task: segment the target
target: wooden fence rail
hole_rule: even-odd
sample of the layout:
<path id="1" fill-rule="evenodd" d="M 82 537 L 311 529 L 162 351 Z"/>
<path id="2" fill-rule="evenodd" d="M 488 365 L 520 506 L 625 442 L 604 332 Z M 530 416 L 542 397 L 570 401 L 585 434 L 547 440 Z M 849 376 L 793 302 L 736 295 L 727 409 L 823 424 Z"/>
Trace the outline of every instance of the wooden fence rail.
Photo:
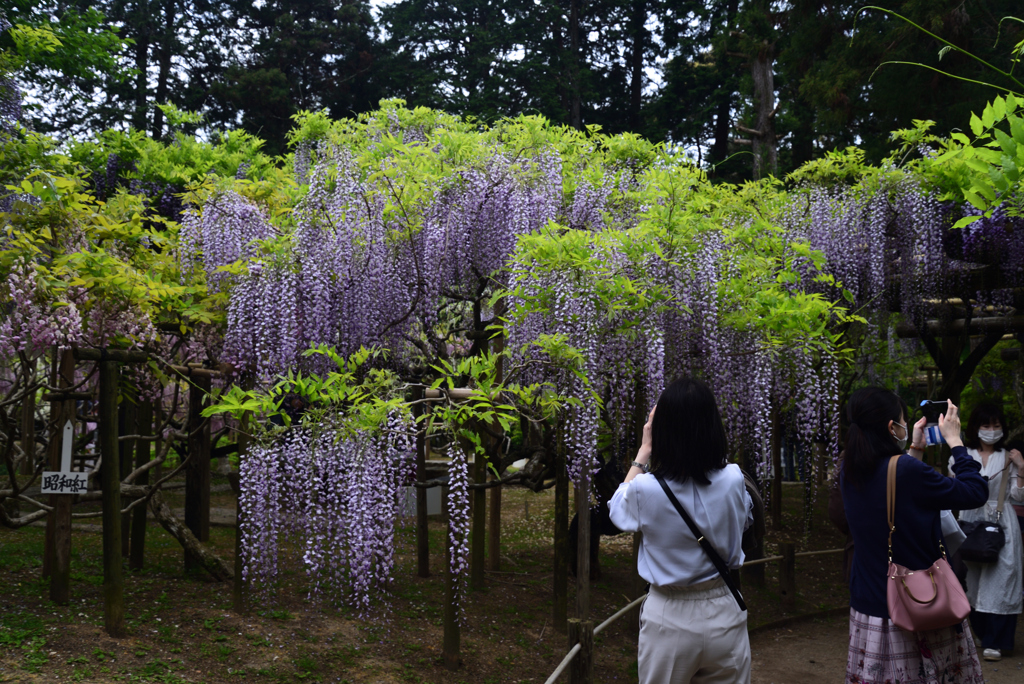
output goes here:
<path id="1" fill-rule="evenodd" d="M 594 639 L 598 634 L 620 618 L 639 606 L 648 595 L 645 594 L 622 608 L 596 627 L 588 620 L 569 619 L 569 642 L 570 648 L 563 659 L 549 677 L 545 680 L 545 684 L 554 684 L 563 673 L 570 668 L 570 684 L 590 684 L 593 680 Z M 791 550 L 783 555 L 757 559 L 743 563 L 744 567 L 779 561 L 780 566 L 780 581 L 783 585 L 783 603 L 792 605 L 795 600 L 795 593 L 786 591 L 787 579 L 795 577 L 795 569 L 792 565 L 796 557 L 804 557 L 840 553 L 844 552 L 842 548 L 793 553 Z M 783 543 L 782 546 L 792 548 L 792 543 Z"/>

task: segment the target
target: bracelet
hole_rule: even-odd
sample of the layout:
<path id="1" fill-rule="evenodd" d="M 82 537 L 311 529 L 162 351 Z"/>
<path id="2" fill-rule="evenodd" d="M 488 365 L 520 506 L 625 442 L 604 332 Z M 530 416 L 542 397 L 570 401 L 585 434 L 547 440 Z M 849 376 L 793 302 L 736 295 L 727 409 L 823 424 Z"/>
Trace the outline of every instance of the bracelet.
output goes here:
<path id="1" fill-rule="evenodd" d="M 926 445 L 922 445 L 920 446 L 911 444 L 910 449 L 922 451 L 924 451 Z"/>
<path id="2" fill-rule="evenodd" d="M 630 467 L 636 467 L 640 469 L 645 473 L 650 473 L 650 467 L 649 463 L 647 464 L 642 464 L 635 460 L 633 460 Z"/>

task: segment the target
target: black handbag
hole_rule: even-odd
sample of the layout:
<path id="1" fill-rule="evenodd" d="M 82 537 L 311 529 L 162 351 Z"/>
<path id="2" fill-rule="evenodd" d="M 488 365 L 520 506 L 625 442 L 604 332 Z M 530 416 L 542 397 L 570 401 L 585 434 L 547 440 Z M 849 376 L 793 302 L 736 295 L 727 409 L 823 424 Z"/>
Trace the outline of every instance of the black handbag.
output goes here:
<path id="1" fill-rule="evenodd" d="M 1005 544 L 1005 534 L 1001 524 L 1001 516 L 1005 501 L 1009 478 L 1009 460 L 1002 473 L 995 521 L 982 520 L 970 522 L 961 521 L 960 526 L 966 537 L 958 551 L 963 560 L 978 563 L 989 564 L 997 562 L 1001 550 Z"/>
<path id="2" fill-rule="evenodd" d="M 733 581 L 728 567 L 718 553 L 695 524 L 692 519 L 682 506 L 660 474 L 655 473 L 655 477 L 675 508 L 712 562 L 734 597 L 741 611 L 746 611 L 747 607 L 738 588 Z"/>

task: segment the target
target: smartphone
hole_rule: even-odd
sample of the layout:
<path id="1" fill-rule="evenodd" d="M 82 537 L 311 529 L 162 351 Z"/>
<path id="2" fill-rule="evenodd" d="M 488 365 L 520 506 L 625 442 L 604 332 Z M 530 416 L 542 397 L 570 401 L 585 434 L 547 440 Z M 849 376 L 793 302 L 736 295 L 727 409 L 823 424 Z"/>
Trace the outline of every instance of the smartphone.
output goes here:
<path id="1" fill-rule="evenodd" d="M 938 420 L 940 415 L 944 415 L 948 409 L 948 401 L 934 401 L 926 400 L 921 402 L 920 406 L 926 418 L 927 422 L 924 431 L 926 445 L 930 446 L 945 443 L 945 440 L 940 431 L 938 425 Z"/>
<path id="2" fill-rule="evenodd" d="M 939 401 L 924 400 L 920 405 L 926 416 L 934 415 L 937 422 L 937 416 L 940 414 L 944 414 L 948 409 L 948 401 L 945 400 Z"/>

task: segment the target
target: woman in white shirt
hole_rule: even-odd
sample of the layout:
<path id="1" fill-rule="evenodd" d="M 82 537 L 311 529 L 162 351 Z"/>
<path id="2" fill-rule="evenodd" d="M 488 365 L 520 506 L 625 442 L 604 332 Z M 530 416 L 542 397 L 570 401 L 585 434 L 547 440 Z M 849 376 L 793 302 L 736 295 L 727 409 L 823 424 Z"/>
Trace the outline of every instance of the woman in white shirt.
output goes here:
<path id="1" fill-rule="evenodd" d="M 974 633 L 981 641 L 983 658 L 988 661 L 1000 661 L 1003 652 L 1013 650 L 1017 618 L 1024 608 L 1024 599 L 1020 590 L 1022 583 L 1022 539 L 1017 518 L 1011 504 L 1024 502 L 1024 459 L 1018 450 L 1004 450 L 1006 422 L 1002 410 L 993 403 L 980 404 L 971 412 L 964 439 L 969 455 L 981 464 L 981 475 L 989 481 L 989 499 L 983 507 L 960 512 L 960 521 L 995 521 L 998 498 L 1004 476 L 1009 478 L 1006 499 L 999 521 L 1004 533 L 1005 542 L 995 563 L 986 564 L 967 562 L 967 595 L 972 608 L 971 621 Z"/>
<path id="2" fill-rule="evenodd" d="M 656 476 L 664 481 L 700 531 L 730 568 L 739 568 L 745 559 L 741 547 L 742 533 L 753 522 L 752 502 L 745 489 L 742 472 L 736 464 L 728 464 L 725 430 L 713 394 L 703 382 L 690 378 L 678 379 L 663 392 L 644 427 L 643 442 L 628 473 L 609 503 L 611 521 L 621 530 L 642 532 L 637 571 L 652 587 L 642 607 L 638 663 L 640 683 L 674 684 L 694 681 L 729 684 L 749 682 L 751 662 L 746 611 L 741 608 L 712 561 L 664 491 Z"/>

